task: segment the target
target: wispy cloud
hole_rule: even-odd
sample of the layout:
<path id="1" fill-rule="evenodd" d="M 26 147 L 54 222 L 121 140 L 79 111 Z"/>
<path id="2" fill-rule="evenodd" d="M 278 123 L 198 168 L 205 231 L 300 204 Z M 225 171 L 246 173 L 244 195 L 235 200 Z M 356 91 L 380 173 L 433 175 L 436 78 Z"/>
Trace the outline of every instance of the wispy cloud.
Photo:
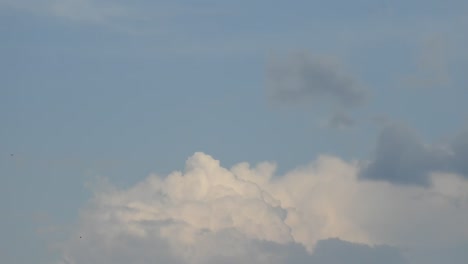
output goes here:
<path id="1" fill-rule="evenodd" d="M 328 112 L 327 121 L 323 125 L 330 128 L 343 130 L 354 126 L 356 122 L 352 117 L 351 113 L 355 108 L 364 106 L 367 102 L 369 93 L 358 78 L 346 71 L 344 65 L 337 60 L 330 57 L 320 56 L 313 56 L 305 52 L 291 53 L 284 56 L 272 56 L 269 60 L 267 65 L 266 86 L 267 95 L 271 102 L 280 106 L 307 106 L 311 111 Z"/>
<path id="2" fill-rule="evenodd" d="M 277 102 L 288 104 L 295 104 L 299 103 L 310 104 L 318 104 L 325 102 L 338 105 L 342 107 L 355 107 L 363 104 L 367 96 L 367 92 L 363 88 L 358 80 L 353 76 L 345 71 L 341 64 L 329 58 L 316 56 L 312 56 L 304 52 L 287 55 L 285 58 L 272 57 L 267 66 L 267 92 L 271 99 Z"/>

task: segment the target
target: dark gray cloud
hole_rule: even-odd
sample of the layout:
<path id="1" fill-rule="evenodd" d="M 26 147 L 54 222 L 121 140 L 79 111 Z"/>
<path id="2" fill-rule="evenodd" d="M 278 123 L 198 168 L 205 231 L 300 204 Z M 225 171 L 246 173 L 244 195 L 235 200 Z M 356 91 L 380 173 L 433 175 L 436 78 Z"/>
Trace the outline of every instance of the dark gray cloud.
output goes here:
<path id="1" fill-rule="evenodd" d="M 361 172 L 361 177 L 363 178 L 388 181 L 393 183 L 402 184 L 429 185 L 429 173 L 437 171 L 455 173 L 468 177 L 468 133 L 461 134 L 453 140 L 452 144 L 443 148 L 423 143 L 416 133 L 405 127 L 396 125 L 389 125 L 384 127 L 379 137 L 373 159 Z"/>
<path id="2" fill-rule="evenodd" d="M 358 106 L 365 102 L 367 94 L 354 77 L 344 71 L 340 65 L 324 58 L 312 57 L 305 53 L 297 53 L 283 58 L 274 58 L 270 60 L 267 69 L 267 87 L 270 98 L 276 102 L 285 103 L 319 103 L 325 100 L 343 107 L 351 107 Z"/>

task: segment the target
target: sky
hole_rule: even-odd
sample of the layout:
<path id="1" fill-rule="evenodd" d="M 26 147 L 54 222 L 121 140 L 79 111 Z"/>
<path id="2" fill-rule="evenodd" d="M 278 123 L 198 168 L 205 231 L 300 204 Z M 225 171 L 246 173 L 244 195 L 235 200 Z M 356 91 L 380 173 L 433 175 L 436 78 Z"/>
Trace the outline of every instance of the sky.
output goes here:
<path id="1" fill-rule="evenodd" d="M 144 263 L 190 264 L 207 263 L 305 263 L 462 264 L 468 257 L 468 63 L 468 2 L 460 0 L 333 1 L 227 1 L 201 0 L 197 1 L 23 0 L 0 0 L 0 239 L 0 262 L 17 264 Z"/>

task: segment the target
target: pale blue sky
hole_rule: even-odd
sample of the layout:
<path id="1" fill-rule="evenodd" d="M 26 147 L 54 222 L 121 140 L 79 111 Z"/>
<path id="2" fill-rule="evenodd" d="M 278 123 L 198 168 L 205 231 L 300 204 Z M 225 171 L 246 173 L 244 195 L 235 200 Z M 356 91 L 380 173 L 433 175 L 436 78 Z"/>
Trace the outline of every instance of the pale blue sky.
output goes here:
<path id="1" fill-rule="evenodd" d="M 208 153 L 229 167 L 238 162 L 275 161 L 281 173 L 308 163 L 321 154 L 334 154 L 346 160 L 370 159 L 381 125 L 377 119 L 406 125 L 416 131 L 425 142 L 447 144 L 467 124 L 468 42 L 468 1 L 185 1 L 68 1 L 57 7 L 53 1 L 0 0 L 0 212 L 0 257 L 8 263 L 48 263 L 56 258 L 58 253 L 48 248 L 54 239 L 64 235 L 76 220 L 80 209 L 90 196 L 84 184 L 97 176 L 106 176 L 117 186 L 128 186 L 142 180 L 152 171 L 163 174 L 183 168 L 185 160 L 196 151 Z M 268 96 L 267 70 L 271 58 L 301 52 L 338 61 L 346 74 L 355 78 L 368 95 L 365 103 L 354 108 L 328 105 L 327 99 L 296 104 L 273 102 Z M 335 111 L 346 111 L 356 123 L 353 127 L 339 130 L 325 125 Z M 46 236 L 37 230 L 49 226 L 59 226 L 65 230 Z"/>

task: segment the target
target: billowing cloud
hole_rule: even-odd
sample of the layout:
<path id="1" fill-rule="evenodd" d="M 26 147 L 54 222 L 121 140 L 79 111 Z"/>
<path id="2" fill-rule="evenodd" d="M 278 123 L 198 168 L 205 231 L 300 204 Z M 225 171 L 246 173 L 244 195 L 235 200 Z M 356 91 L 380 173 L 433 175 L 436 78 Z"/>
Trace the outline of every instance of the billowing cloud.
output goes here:
<path id="1" fill-rule="evenodd" d="M 104 181 L 95 187 L 94 196 L 81 212 L 79 221 L 69 240 L 62 243 L 63 263 L 295 263 L 340 263 L 345 258 L 350 263 L 373 263 L 381 257 L 380 263 L 405 263 L 397 248 L 406 248 L 455 244 L 468 240 L 468 181 L 456 175 L 444 175 L 433 173 L 431 187 L 393 185 L 384 182 L 359 180 L 359 166 L 357 162 L 346 162 L 335 157 L 323 156 L 311 164 L 296 169 L 281 177 L 274 176 L 275 164 L 263 163 L 253 167 L 246 163 L 237 164 L 230 169 L 223 168 L 218 161 L 203 153 L 196 153 L 187 160 L 185 172 L 176 171 L 165 177 L 152 175 L 128 189 L 119 189 Z M 372 246 L 378 244 L 397 246 Z"/>
<path id="2" fill-rule="evenodd" d="M 468 177 L 468 133 L 460 134 L 453 142 L 450 146 L 439 146 L 424 144 L 420 138 L 414 132 L 407 128 L 399 125 L 387 125 L 382 131 L 379 137 L 374 155 L 375 156 L 363 171 L 361 176 L 364 178 L 389 181 L 393 183 L 427 185 L 430 183 L 430 173 L 436 171 L 455 173 Z"/>
<path id="3" fill-rule="evenodd" d="M 365 101 L 367 94 L 356 78 L 346 72 L 340 64 L 324 57 L 313 57 L 306 53 L 296 53 L 283 58 L 272 58 L 267 66 L 267 90 L 272 100 L 282 103 L 299 103 L 318 104 L 323 101 L 343 107 L 351 107 L 360 105 Z"/>

